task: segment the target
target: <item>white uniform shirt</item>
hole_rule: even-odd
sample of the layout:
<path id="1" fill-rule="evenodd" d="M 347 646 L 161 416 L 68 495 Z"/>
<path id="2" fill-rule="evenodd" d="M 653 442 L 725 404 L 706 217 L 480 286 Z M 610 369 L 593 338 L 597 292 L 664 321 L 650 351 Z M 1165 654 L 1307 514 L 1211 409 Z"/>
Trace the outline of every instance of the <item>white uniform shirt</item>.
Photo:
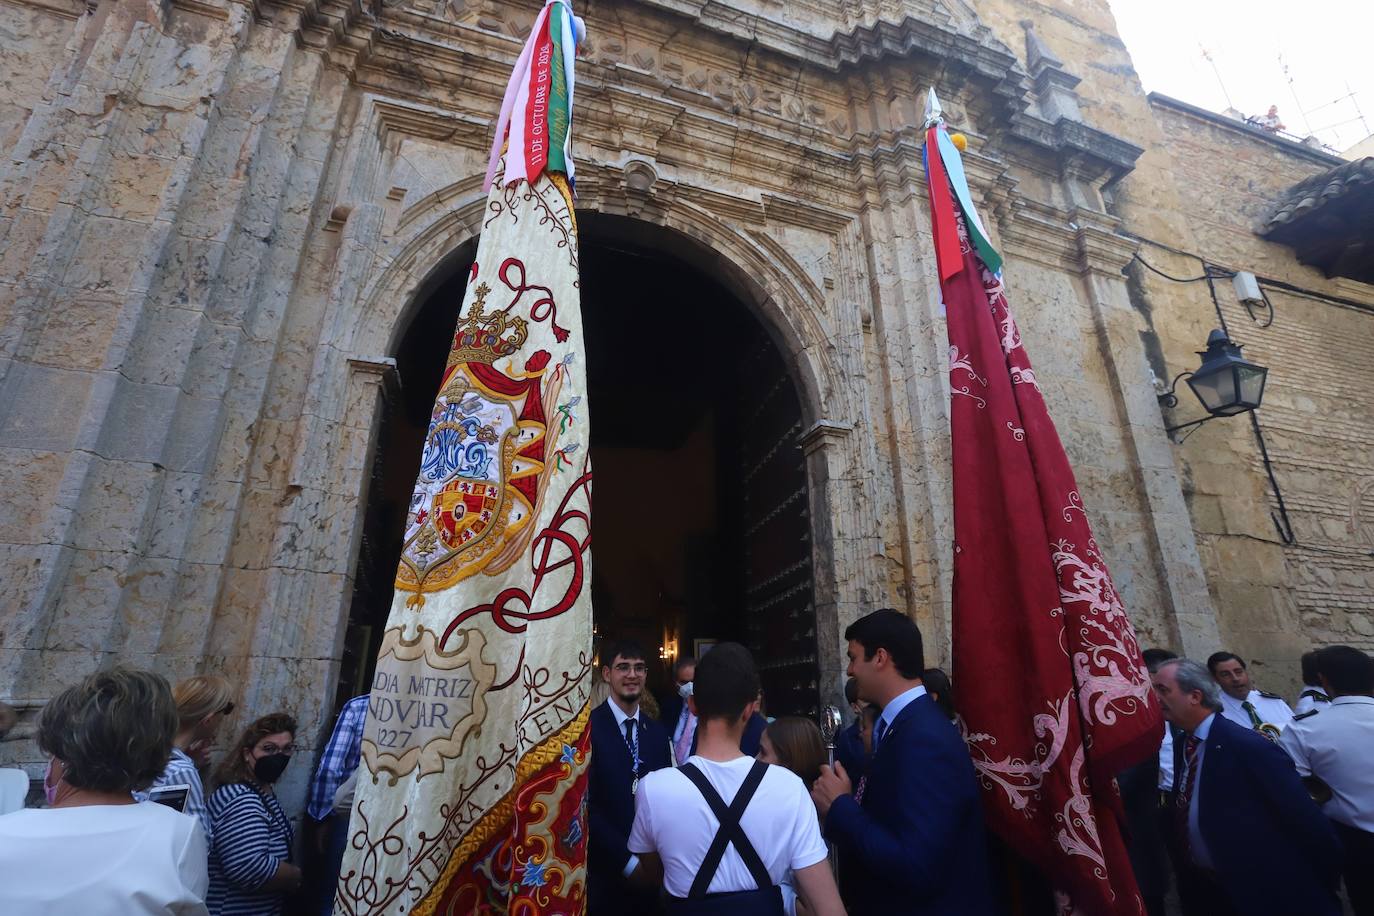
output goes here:
<path id="1" fill-rule="evenodd" d="M 1175 754 L 1173 734 L 1173 726 L 1166 724 L 1159 754 L 1159 765 L 1158 788 L 1166 792 L 1172 790 L 1174 777 L 1174 758 Z"/>
<path id="2" fill-rule="evenodd" d="M 208 886 L 206 841 L 198 820 L 155 802 L 123 805 L 96 805 L 49 809 L 26 809 L 0 817 L 0 911 L 5 916 L 55 916 L 59 914 L 100 914 L 104 916 L 202 916 L 208 912 L 204 900 Z"/>
<path id="3" fill-rule="evenodd" d="M 663 863 L 665 889 L 673 896 L 685 899 L 720 825 L 698 788 L 678 769 L 662 769 L 642 778 L 636 800 L 636 816 L 627 846 L 633 854 L 658 853 Z M 800 870 L 827 859 L 827 850 L 821 836 L 815 807 L 801 779 L 782 766 L 770 765 L 741 819 L 741 827 L 759 855 L 774 884 L 779 884 L 790 870 Z M 689 758 L 729 806 L 755 761 L 743 756 L 722 764 L 695 755 Z M 757 885 L 733 844 L 729 846 L 706 892 L 715 893 L 754 890 Z"/>
<path id="4" fill-rule="evenodd" d="M 1323 805 L 1323 812 L 1334 821 L 1374 834 L 1374 696 L 1344 696 L 1332 699 L 1331 704 L 1317 713 L 1292 722 L 1280 738 L 1279 745 L 1292 757 L 1300 776 L 1317 776 L 1331 788 L 1332 798 Z"/>
<path id="5" fill-rule="evenodd" d="M 1303 690 L 1296 703 L 1293 710 L 1295 715 L 1301 715 L 1314 709 L 1324 709 L 1329 706 L 1331 701 L 1320 687 L 1304 684 Z"/>
<path id="6" fill-rule="evenodd" d="M 1275 725 L 1282 731 L 1293 718 L 1293 712 L 1282 698 L 1262 695 L 1258 690 L 1251 689 L 1246 701 L 1238 700 L 1223 691 L 1221 695 L 1223 707 L 1222 716 L 1247 729 L 1254 730 L 1255 726 L 1248 712 L 1244 709 L 1242 704 L 1247 701 L 1254 706 L 1257 714 L 1263 722 Z"/>

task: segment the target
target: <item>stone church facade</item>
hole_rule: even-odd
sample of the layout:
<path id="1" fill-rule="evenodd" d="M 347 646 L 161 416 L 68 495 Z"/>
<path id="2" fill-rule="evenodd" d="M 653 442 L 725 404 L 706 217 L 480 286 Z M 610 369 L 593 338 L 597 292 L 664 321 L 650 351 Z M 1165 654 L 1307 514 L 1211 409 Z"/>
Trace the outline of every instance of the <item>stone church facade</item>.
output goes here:
<path id="1" fill-rule="evenodd" d="M 951 538 L 945 327 L 933 271 L 920 148 L 922 94 L 933 85 L 970 143 L 966 167 L 1005 260 L 1008 291 L 1114 576 L 1145 643 L 1203 656 L 1223 646 L 1254 658 L 1263 685 L 1291 690 L 1298 653 L 1314 643 L 1374 644 L 1374 288 L 1303 265 L 1291 249 L 1260 235 L 1293 186 L 1340 166 L 1334 157 L 1143 92 L 1104 0 L 740 0 L 577 3 L 588 24 L 576 99 L 579 212 L 642 228 L 642 239 L 726 287 L 769 331 L 798 390 L 809 512 L 817 662 L 823 696 L 840 689 L 844 625 L 872 607 L 902 607 L 923 625 L 933 660 L 947 659 Z M 416 310 L 482 232 L 482 178 L 500 96 L 537 2 L 0 0 L 0 677 L 0 694 L 25 714 L 0 756 L 41 770 L 28 722 L 45 699 L 86 672 L 117 661 L 153 667 L 173 678 L 215 669 L 240 684 L 243 710 L 293 709 L 308 747 L 327 724 L 339 679 L 382 404 L 396 385 L 395 350 Z M 1278 506 L 1247 417 L 1211 423 L 1179 446 L 1164 430 L 1201 412 L 1195 403 L 1161 412 L 1156 384 L 1190 368 L 1218 317 L 1204 283 L 1174 283 L 1142 267 L 1136 256 L 1175 278 L 1194 278 L 1206 264 L 1270 277 L 1271 314 L 1254 318 L 1219 281 L 1217 305 L 1249 357 L 1271 368 L 1260 425 L 1292 530 L 1289 545 L 1270 517 Z"/>

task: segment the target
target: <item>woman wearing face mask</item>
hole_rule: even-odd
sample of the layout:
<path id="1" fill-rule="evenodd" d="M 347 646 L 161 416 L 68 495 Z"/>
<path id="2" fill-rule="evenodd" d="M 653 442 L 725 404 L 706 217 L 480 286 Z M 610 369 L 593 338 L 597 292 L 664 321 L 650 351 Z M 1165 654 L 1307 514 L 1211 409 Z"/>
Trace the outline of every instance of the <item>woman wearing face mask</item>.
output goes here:
<path id="1" fill-rule="evenodd" d="M 118 668 L 93 674 L 48 702 L 38 719 L 38 747 L 52 758 L 45 784 L 49 808 L 21 810 L 0 818 L 0 913 L 10 916 L 81 913 L 129 916 L 206 913 L 206 843 L 199 823 L 162 805 L 136 802 L 132 792 L 147 787 L 166 764 L 178 720 L 170 688 L 161 676 L 145 671 Z"/>
<path id="2" fill-rule="evenodd" d="M 200 820 L 208 843 L 212 845 L 213 830 L 206 805 L 204 790 L 198 768 L 208 757 L 208 749 L 225 717 L 233 711 L 232 688 L 228 679 L 218 675 L 196 675 L 178 683 L 173 691 L 179 719 L 178 730 L 173 740 L 170 759 L 166 767 L 147 792 L 138 794 L 140 800 L 159 797 L 159 791 L 185 785 L 185 802 L 180 811 Z"/>
<path id="3" fill-rule="evenodd" d="M 215 838 L 209 864 L 210 887 L 207 899 L 211 916 L 281 916 L 287 895 L 300 887 L 302 870 L 290 862 L 293 829 L 273 790 L 294 752 L 295 721 L 289 714 L 277 713 L 253 721 L 216 771 L 218 785 L 207 804 Z"/>

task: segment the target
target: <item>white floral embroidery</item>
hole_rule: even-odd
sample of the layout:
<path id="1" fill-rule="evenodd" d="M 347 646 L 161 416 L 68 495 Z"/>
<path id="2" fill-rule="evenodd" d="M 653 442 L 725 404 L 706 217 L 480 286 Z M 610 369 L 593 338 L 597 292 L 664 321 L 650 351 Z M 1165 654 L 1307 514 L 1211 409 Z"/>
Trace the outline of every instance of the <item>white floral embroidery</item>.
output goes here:
<path id="1" fill-rule="evenodd" d="M 974 394 L 968 384 L 960 385 L 954 381 L 954 373 L 961 370 L 986 389 L 988 385 L 987 379 L 979 375 L 972 365 L 970 356 L 960 354 L 957 346 L 951 345 L 949 349 L 950 369 L 950 379 L 949 383 L 951 395 L 968 397 L 974 400 L 980 409 L 985 408 L 987 403 L 984 399 Z"/>

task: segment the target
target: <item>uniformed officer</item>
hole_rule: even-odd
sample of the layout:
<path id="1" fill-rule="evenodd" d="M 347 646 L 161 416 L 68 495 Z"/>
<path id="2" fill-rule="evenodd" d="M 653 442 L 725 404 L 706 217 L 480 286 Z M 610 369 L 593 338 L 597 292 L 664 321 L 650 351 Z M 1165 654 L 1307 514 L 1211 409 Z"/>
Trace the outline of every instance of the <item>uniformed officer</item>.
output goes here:
<path id="1" fill-rule="evenodd" d="M 1283 729 L 1293 718 L 1292 710 L 1279 695 L 1253 689 L 1245 661 L 1233 653 L 1222 651 L 1210 656 L 1207 664 L 1213 678 L 1222 689 L 1222 715 L 1236 724 L 1259 732 L 1272 740 L 1277 740 Z"/>
<path id="2" fill-rule="evenodd" d="M 1314 650 L 1302 654 L 1300 663 L 1303 687 L 1294 708 L 1295 717 L 1316 709 L 1324 708 L 1330 704 L 1330 698 L 1321 686 L 1317 665 L 1318 651 Z"/>
<path id="3" fill-rule="evenodd" d="M 1307 779 L 1315 797 L 1329 796 L 1321 808 L 1331 820 L 1346 850 L 1344 875 L 1349 899 L 1357 916 L 1374 915 L 1374 767 L 1369 762 L 1374 759 L 1374 659 L 1350 646 L 1332 646 L 1319 650 L 1317 659 L 1323 691 L 1332 698 L 1329 707 L 1297 715 L 1280 737 L 1279 745 L 1292 757 L 1300 775 Z"/>

